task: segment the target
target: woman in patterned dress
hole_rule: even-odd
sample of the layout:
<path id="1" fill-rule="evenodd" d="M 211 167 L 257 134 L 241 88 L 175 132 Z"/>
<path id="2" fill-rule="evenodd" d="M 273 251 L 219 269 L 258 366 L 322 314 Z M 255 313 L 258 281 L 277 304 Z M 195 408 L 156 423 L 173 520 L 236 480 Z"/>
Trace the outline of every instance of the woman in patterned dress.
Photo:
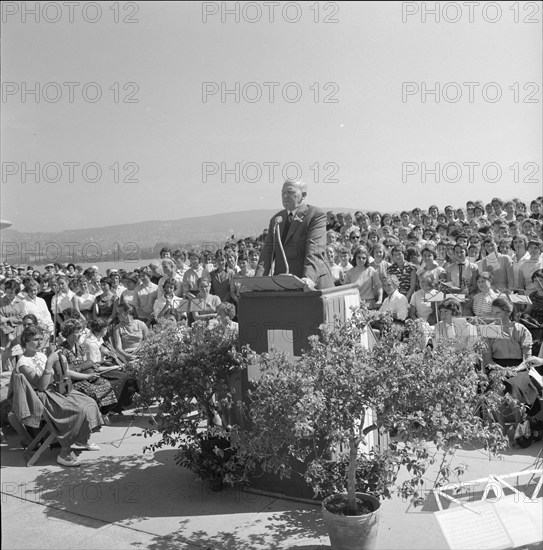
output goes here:
<path id="1" fill-rule="evenodd" d="M 64 324 L 61 332 L 62 336 L 66 339 L 61 345 L 60 351 L 66 358 L 68 365 L 68 373 L 73 382 L 73 388 L 93 398 L 97 402 L 101 412 L 106 415 L 118 402 L 110 382 L 101 377 L 96 371 L 93 362 L 85 359 L 86 352 L 79 337 L 84 337 L 83 333 L 84 327 L 81 321 L 74 319 L 69 319 Z"/>

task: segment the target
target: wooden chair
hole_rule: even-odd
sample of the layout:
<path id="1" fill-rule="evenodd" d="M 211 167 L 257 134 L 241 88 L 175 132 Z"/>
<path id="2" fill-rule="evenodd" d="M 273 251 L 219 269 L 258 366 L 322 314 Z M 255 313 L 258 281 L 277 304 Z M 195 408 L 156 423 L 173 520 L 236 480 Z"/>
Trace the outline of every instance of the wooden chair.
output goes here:
<path id="1" fill-rule="evenodd" d="M 23 455 L 27 466 L 33 466 L 44 452 L 56 440 L 56 436 L 51 425 L 45 416 L 41 428 L 36 436 L 32 437 L 26 426 L 19 420 L 13 411 L 8 414 L 9 422 L 21 439 L 21 443 L 26 448 Z"/>

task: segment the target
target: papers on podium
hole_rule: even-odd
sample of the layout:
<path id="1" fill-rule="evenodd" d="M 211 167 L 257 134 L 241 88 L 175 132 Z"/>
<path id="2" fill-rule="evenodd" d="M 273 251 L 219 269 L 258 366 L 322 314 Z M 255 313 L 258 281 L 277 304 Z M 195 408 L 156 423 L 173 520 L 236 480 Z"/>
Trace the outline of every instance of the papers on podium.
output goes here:
<path id="1" fill-rule="evenodd" d="M 304 284 L 302 280 L 295 275 L 287 274 L 279 274 L 281 275 L 258 277 L 239 277 L 234 280 L 241 285 L 241 292 L 246 291 L 270 291 L 293 290 L 303 290 Z"/>

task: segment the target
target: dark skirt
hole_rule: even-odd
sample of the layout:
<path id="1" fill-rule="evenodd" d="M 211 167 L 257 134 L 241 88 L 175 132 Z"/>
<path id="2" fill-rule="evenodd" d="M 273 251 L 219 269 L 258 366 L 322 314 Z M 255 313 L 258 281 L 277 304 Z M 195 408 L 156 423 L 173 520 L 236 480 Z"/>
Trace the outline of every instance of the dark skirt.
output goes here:
<path id="1" fill-rule="evenodd" d="M 109 410 L 113 412 L 121 412 L 125 409 L 130 407 L 134 394 L 139 391 L 137 380 L 129 374 L 120 370 L 113 370 L 101 374 L 101 377 L 108 380 L 112 387 L 117 399 L 117 404 Z"/>

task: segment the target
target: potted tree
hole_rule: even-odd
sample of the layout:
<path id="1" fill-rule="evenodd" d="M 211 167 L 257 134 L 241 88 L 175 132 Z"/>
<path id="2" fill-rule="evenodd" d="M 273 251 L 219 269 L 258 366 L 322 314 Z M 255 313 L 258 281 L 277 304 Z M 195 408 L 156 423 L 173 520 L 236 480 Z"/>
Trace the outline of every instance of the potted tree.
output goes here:
<path id="1" fill-rule="evenodd" d="M 228 413 L 233 403 L 233 393 L 229 386 L 229 380 L 233 372 L 241 366 L 240 357 L 237 351 L 238 339 L 234 331 L 226 331 L 220 326 L 197 322 L 191 326 L 173 321 L 160 321 L 138 352 L 137 370 L 140 388 L 138 404 L 142 409 L 154 405 L 157 409 L 154 426 L 145 431 L 146 437 L 159 430 L 162 439 L 146 448 L 153 450 L 167 446 L 177 446 L 176 462 L 180 465 L 191 469 L 199 479 L 208 480 L 212 490 L 220 490 L 225 477 L 228 483 L 235 473 L 235 458 L 228 445 Z"/>
<path id="2" fill-rule="evenodd" d="M 368 311 L 359 308 L 348 321 L 322 327 L 321 336 L 312 338 L 309 349 L 297 360 L 289 360 L 284 356 L 254 356 L 251 360 L 260 362 L 262 377 L 252 390 L 247 415 L 250 427 L 243 430 L 236 428 L 231 436 L 239 457 L 249 469 L 258 464 L 262 470 L 289 477 L 293 472 L 293 464 L 299 464 L 304 478 L 318 496 L 324 497 L 323 514 L 329 529 L 332 546 L 337 549 L 374 548 L 380 499 L 390 497 L 400 468 L 405 466 L 409 478 L 397 487 L 402 496 L 420 500 L 423 476 L 430 466 L 439 461 L 435 484 L 439 485 L 454 475 L 462 473 L 462 466 L 451 470 L 450 463 L 456 449 L 465 441 L 477 439 L 491 452 L 496 453 L 505 446 L 506 441 L 498 425 L 485 415 L 474 414 L 476 410 L 494 409 L 500 405 L 499 386 L 492 390 L 485 375 L 474 367 L 477 353 L 470 351 L 457 351 L 448 342 L 438 342 L 432 350 L 420 344 L 426 338 L 420 322 L 407 323 L 407 331 L 396 331 L 389 315 L 381 316 L 382 337 L 370 351 L 360 343 L 368 321 Z M 381 447 L 369 445 L 368 438 L 393 431 L 399 434 Z"/>

